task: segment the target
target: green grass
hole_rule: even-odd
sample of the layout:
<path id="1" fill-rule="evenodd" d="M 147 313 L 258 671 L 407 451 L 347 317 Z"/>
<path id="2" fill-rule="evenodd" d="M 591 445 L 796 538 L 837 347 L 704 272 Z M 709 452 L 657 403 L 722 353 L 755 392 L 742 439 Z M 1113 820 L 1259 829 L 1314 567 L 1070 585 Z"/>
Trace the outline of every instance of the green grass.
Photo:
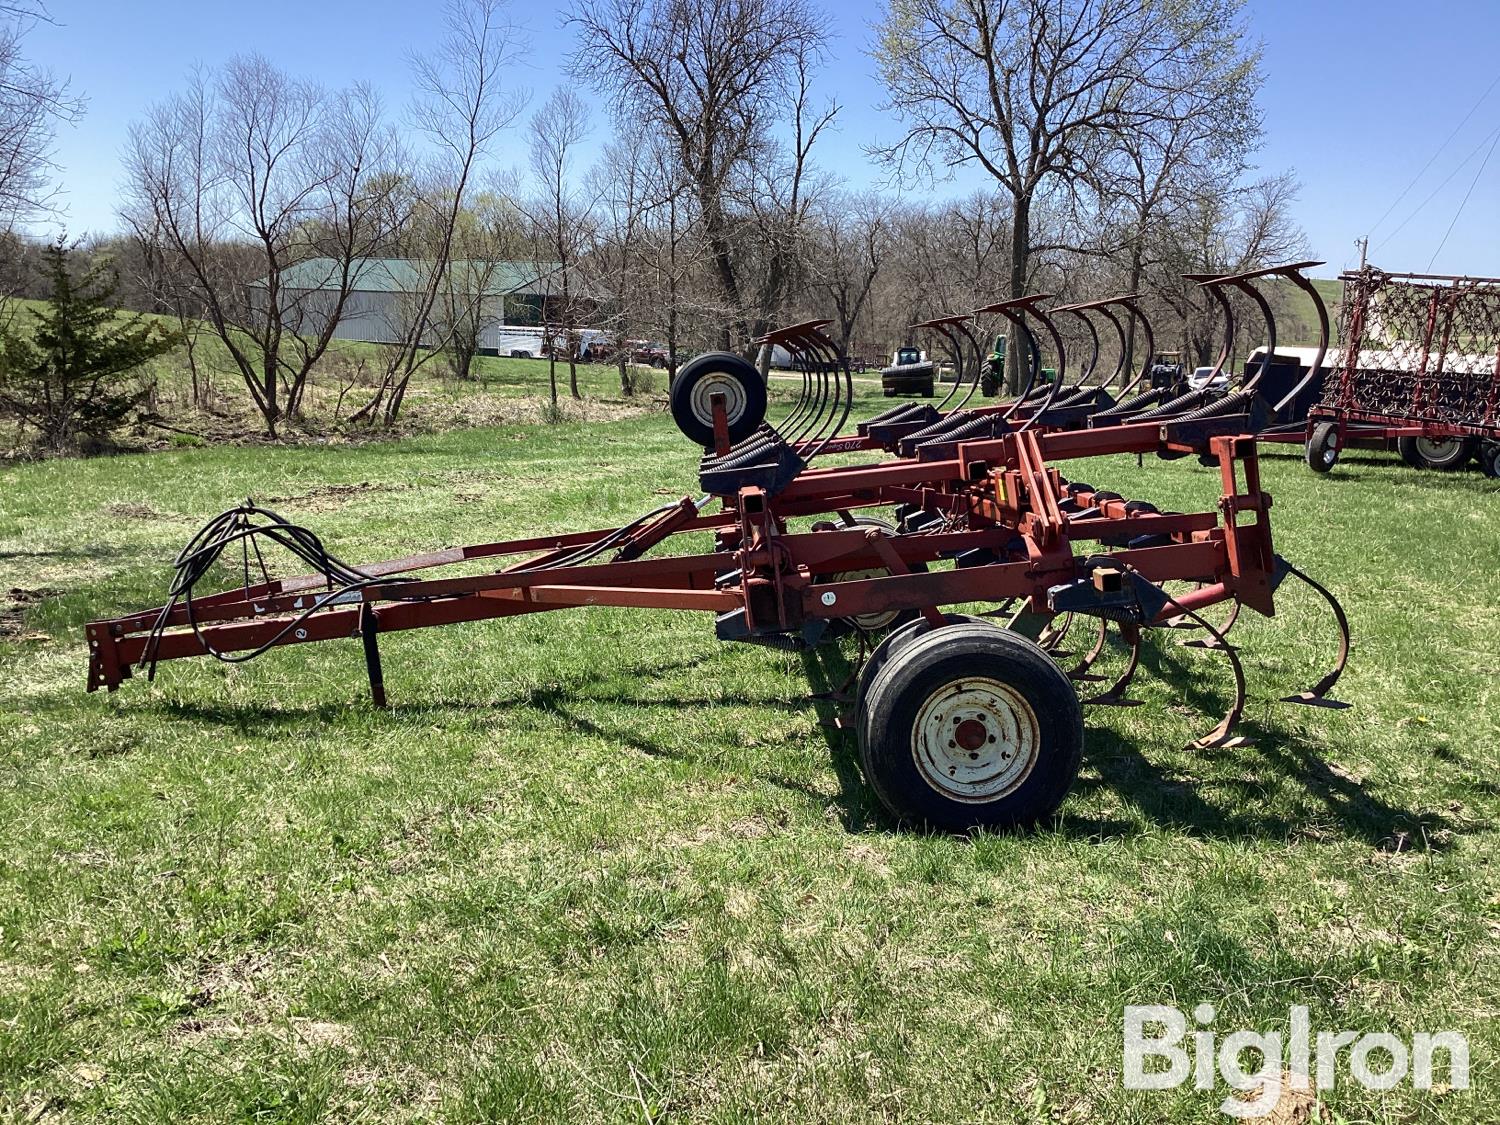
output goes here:
<path id="1" fill-rule="evenodd" d="M 187 349 L 182 346 L 144 366 L 139 376 L 152 387 L 147 410 L 165 419 L 170 429 L 146 425 L 117 434 L 123 449 L 189 447 L 196 440 L 210 444 L 261 439 L 265 426 L 224 344 L 205 324 L 197 338 L 195 356 L 200 376 L 211 388 L 204 402 L 194 403 Z M 539 401 L 548 394 L 549 364 L 546 360 L 476 356 L 468 378 L 458 379 L 448 369 L 446 356 L 427 357 L 413 377 L 399 420 L 399 433 L 442 432 L 458 427 L 537 420 Z M 283 436 L 320 440 L 341 434 L 364 438 L 381 432 L 347 424 L 349 417 L 373 397 L 391 351 L 387 346 L 335 339 L 309 374 L 301 415 L 290 427 L 282 423 Z M 636 371 L 637 394 L 623 397 L 617 367 L 580 363 L 577 374 L 582 401 L 571 399 L 567 364 L 557 363 L 556 374 L 562 411 L 581 420 L 599 421 L 662 405 L 667 387 L 666 371 Z M 46 303 L 33 300 L 13 300 L 0 304 L 0 314 L 12 315 L 24 330 Z M 0 424 L 0 452 L 24 443 L 10 424 Z M 146 314 L 176 332 L 176 318 Z M 288 344 L 286 356 L 295 358 Z"/>
<path id="2" fill-rule="evenodd" d="M 1187 753 L 1225 698 L 1218 660 L 1155 635 L 1133 710 L 1089 710 L 1085 770 L 1055 825 L 1029 837 L 930 838 L 893 829 L 861 782 L 847 739 L 819 725 L 804 657 L 715 642 L 707 615 L 592 609 L 397 635 L 383 642 L 391 711 L 369 707 L 355 640 L 278 652 L 241 668 L 187 660 L 109 696 L 84 694 L 83 621 L 158 603 L 172 555 L 204 518 L 250 494 L 311 525 L 349 561 L 542 531 L 604 526 L 693 489 L 694 455 L 659 414 L 602 424 L 518 425 L 358 446 L 200 449 L 0 468 L 0 589 L 38 590 L 0 649 L 0 1114 L 24 1120 L 200 1121 L 425 1120 L 1203 1122 L 1227 1091 L 1123 1092 L 1120 1012 L 1126 1003 L 1216 1004 L 1219 1028 L 1285 1029 L 1289 1005 L 1309 1004 L 1314 1028 L 1464 1031 L 1474 1054 L 1470 1093 L 1366 1092 L 1343 1079 L 1325 1100 L 1344 1122 L 1497 1120 L 1500 904 L 1497 844 L 1500 487 L 1475 475 L 1417 474 L 1387 456 L 1351 456 L 1328 480 L 1284 452 L 1265 458 L 1279 549 L 1339 591 L 1354 623 L 1355 649 L 1338 713 L 1263 702 L 1309 682 L 1333 640 L 1314 603 L 1287 587 L 1281 616 L 1236 627 L 1255 693 L 1243 748 Z M 1217 477 L 1194 463 L 1116 458 L 1069 474 L 1179 510 L 1211 501 Z"/>

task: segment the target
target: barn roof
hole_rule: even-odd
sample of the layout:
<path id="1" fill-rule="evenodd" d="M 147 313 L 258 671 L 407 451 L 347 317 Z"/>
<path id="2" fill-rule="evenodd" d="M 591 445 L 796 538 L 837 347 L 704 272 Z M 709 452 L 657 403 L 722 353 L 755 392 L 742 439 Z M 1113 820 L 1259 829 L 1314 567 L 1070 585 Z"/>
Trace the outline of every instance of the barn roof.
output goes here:
<path id="1" fill-rule="evenodd" d="M 456 260 L 448 266 L 455 286 L 464 292 L 477 292 L 481 287 L 487 296 L 502 296 L 514 294 L 549 294 L 554 276 L 561 270 L 556 262 Z M 414 293 L 425 289 L 431 262 L 414 259 L 390 258 L 356 259 L 352 289 L 363 292 Z M 338 288 L 342 264 L 336 259 L 321 256 L 298 263 L 283 271 L 281 284 L 284 289 L 307 290 Z M 254 282 L 254 288 L 266 288 L 266 278 Z"/>

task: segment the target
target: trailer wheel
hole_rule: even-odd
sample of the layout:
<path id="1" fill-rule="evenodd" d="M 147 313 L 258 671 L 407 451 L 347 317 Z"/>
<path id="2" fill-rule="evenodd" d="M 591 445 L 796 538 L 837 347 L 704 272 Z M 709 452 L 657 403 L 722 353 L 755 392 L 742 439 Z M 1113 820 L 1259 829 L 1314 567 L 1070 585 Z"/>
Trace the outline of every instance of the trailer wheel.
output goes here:
<path id="1" fill-rule="evenodd" d="M 1403 460 L 1416 468 L 1444 471 L 1456 470 L 1468 462 L 1474 451 L 1474 439 L 1461 437 L 1434 439 L 1423 437 L 1403 437 L 1398 439 L 1398 450 Z"/>
<path id="2" fill-rule="evenodd" d="M 1338 446 L 1338 427 L 1336 423 L 1323 422 L 1314 427 L 1305 444 L 1304 454 L 1306 463 L 1310 469 L 1316 473 L 1323 474 L 1329 473 L 1336 464 L 1340 454 Z"/>
<path id="3" fill-rule="evenodd" d="M 893 653 L 869 684 L 859 718 L 861 765 L 874 792 L 896 819 L 946 831 L 1028 828 L 1054 814 L 1074 781 L 1081 762 L 1083 732 L 1080 702 L 1070 680 L 1039 647 L 1019 635 L 990 625 L 964 623 L 930 631 Z"/>
<path id="4" fill-rule="evenodd" d="M 741 356 L 725 352 L 710 352 L 695 358 L 682 366 L 671 384 L 669 396 L 672 415 L 680 431 L 696 444 L 706 447 L 714 445 L 712 395 L 718 392 L 724 394 L 731 442 L 741 441 L 757 429 L 764 420 L 767 407 L 767 388 L 757 369 Z"/>
<path id="5" fill-rule="evenodd" d="M 1500 441 L 1487 440 L 1482 442 L 1476 456 L 1481 470 L 1487 478 L 1500 479 Z"/>

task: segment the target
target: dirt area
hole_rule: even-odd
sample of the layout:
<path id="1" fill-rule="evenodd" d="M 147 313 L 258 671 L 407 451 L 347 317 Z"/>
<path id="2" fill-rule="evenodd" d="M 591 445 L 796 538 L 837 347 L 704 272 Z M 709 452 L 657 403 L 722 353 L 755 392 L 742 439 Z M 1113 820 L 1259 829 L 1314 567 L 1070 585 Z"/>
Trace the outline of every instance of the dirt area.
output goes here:
<path id="1" fill-rule="evenodd" d="M 50 639 L 48 634 L 26 629 L 24 614 L 28 608 L 50 598 L 60 596 L 63 591 L 50 588 L 27 589 L 14 587 L 7 591 L 0 602 L 0 640 L 9 641 L 40 640 Z"/>

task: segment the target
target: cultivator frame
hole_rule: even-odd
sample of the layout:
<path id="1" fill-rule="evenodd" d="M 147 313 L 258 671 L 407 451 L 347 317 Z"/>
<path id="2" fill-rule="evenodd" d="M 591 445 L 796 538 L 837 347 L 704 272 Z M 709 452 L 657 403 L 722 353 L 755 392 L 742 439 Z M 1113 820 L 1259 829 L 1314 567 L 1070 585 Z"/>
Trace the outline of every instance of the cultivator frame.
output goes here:
<path id="1" fill-rule="evenodd" d="M 1126 395 L 1146 377 L 1151 361 L 1128 382 L 1123 359 L 1102 384 L 1065 384 L 1065 346 L 1051 315 L 1103 313 L 1124 339 L 1114 308 L 1145 320 L 1131 295 L 1044 311 L 1040 294 L 980 309 L 1005 317 L 1035 345 L 1029 321 L 1040 323 L 1057 357 L 1057 380 L 1034 392 L 1040 348 L 1033 346 L 1028 386 L 1013 402 L 967 410 L 982 359 L 966 314 L 923 322 L 947 340 L 955 359 L 954 409 L 934 422 L 898 406 L 842 435 L 854 397 L 848 362 L 815 321 L 777 330 L 762 341 L 791 349 L 803 374 L 802 394 L 775 426 L 736 417 L 743 437 L 731 442 L 727 384 L 706 384 L 713 447 L 698 467 L 703 496 L 664 505 L 621 527 L 472 545 L 355 567 L 331 556 L 314 534 L 248 502 L 208 525 L 180 556 L 168 605 L 87 626 L 90 689 L 114 690 L 138 668 L 203 654 L 239 661 L 280 646 L 359 636 L 375 703 L 387 703 L 378 637 L 385 633 L 589 605 L 712 612 L 719 638 L 789 648 L 812 647 L 843 631 L 864 632 L 871 620 L 898 624 L 836 697 L 852 706 L 867 777 L 895 816 L 950 828 L 1031 824 L 1050 814 L 1067 790 L 1081 746 L 1080 704 L 1127 706 L 1145 629 L 1170 626 L 1200 631 L 1192 645 L 1228 660 L 1235 688 L 1221 720 L 1194 747 L 1227 746 L 1245 703 L 1245 676 L 1229 633 L 1242 605 L 1271 617 L 1277 589 L 1288 575 L 1304 581 L 1331 606 L 1340 631 L 1339 654 L 1327 675 L 1285 701 L 1327 706 L 1349 654 L 1347 621 L 1332 594 L 1276 554 L 1249 414 L 1224 413 L 1088 427 L 1115 381 Z M 1198 455 L 1218 467 L 1219 495 L 1210 509 L 1176 514 L 1063 476 L 1061 463 L 1108 454 Z M 1107 648 L 1112 625 L 1128 651 L 1123 672 L 1085 700 L 1076 685 L 1103 682 L 1094 670 Z M 239 555 L 240 587 L 200 597 L 193 588 L 227 552 Z M 313 573 L 299 578 L 272 578 L 260 548 L 269 541 L 304 559 Z M 1074 660 L 1061 647 L 1076 618 L 1099 623 L 1091 650 Z M 942 611 L 969 602 L 992 606 L 1010 630 Z M 893 459 L 827 467 L 814 463 L 832 453 L 895 451 Z M 713 550 L 661 554 L 680 535 L 711 532 Z M 430 572 L 479 560 L 500 560 L 499 570 L 449 577 Z M 1203 611 L 1230 604 L 1228 620 L 1215 626 Z"/>

